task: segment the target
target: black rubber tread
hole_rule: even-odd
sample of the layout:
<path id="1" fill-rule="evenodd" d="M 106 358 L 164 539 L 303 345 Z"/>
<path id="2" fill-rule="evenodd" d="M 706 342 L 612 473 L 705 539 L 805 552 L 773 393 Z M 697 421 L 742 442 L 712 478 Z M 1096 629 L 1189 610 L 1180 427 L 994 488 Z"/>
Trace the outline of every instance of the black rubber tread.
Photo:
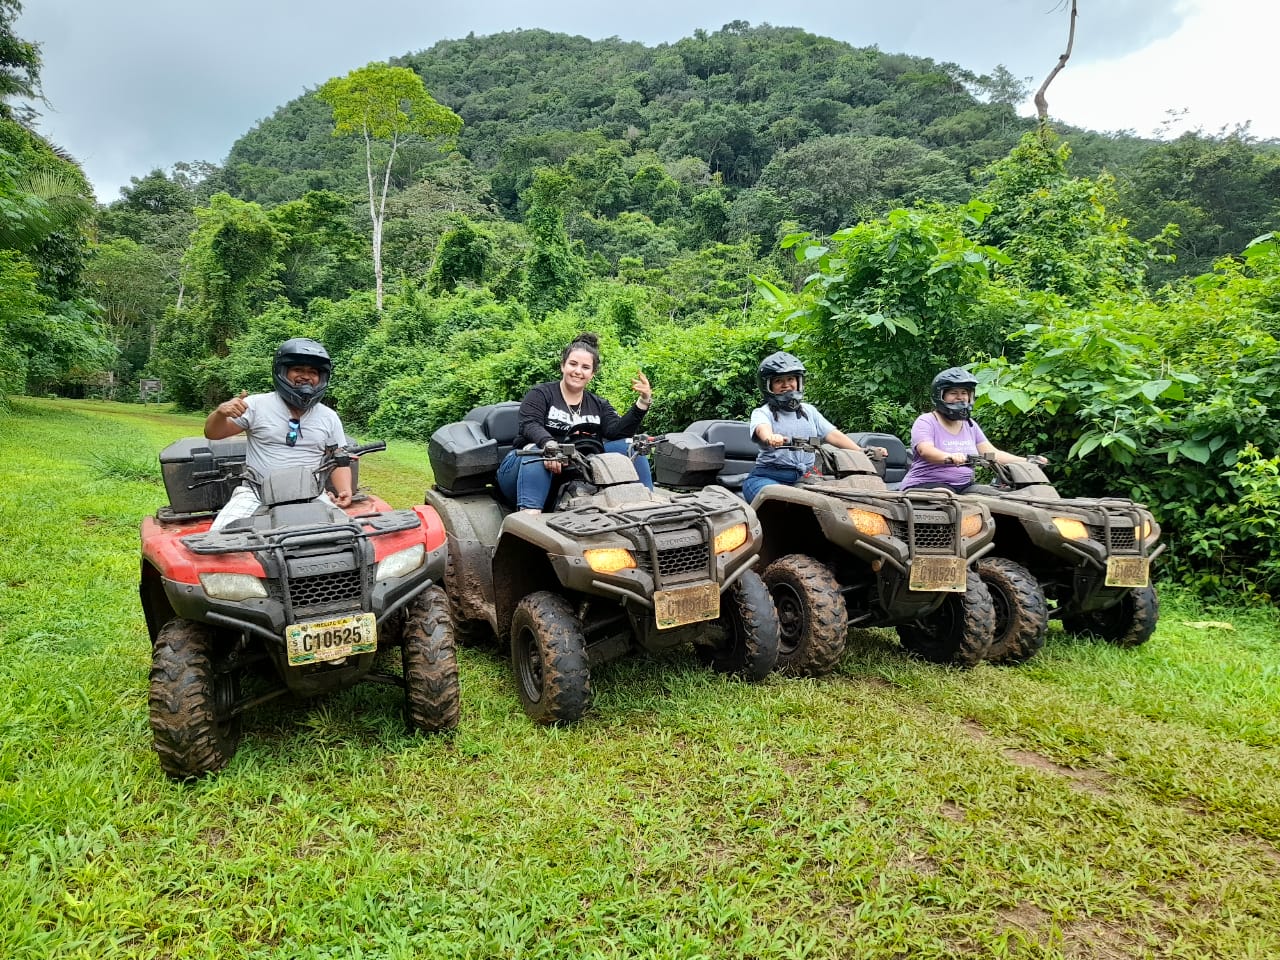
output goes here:
<path id="1" fill-rule="evenodd" d="M 591 706 L 593 697 L 584 633 L 571 605 L 565 598 L 548 591 L 537 591 L 523 598 L 514 611 L 511 630 L 511 657 L 517 688 L 523 708 L 530 718 L 541 724 L 569 723 L 579 720 Z"/>
<path id="2" fill-rule="evenodd" d="M 721 615 L 717 622 L 722 638 L 715 642 L 695 644 L 695 650 L 700 660 L 716 671 L 751 681 L 761 681 L 773 671 L 778 660 L 779 638 L 778 619 L 769 591 L 759 574 L 749 569 L 721 597 Z"/>
<path id="3" fill-rule="evenodd" d="M 967 575 L 966 590 L 964 594 L 949 594 L 938 609 L 928 616 L 912 623 L 898 626 L 897 631 L 905 649 L 930 662 L 951 664 L 965 668 L 972 667 L 983 660 L 991 646 L 995 623 L 995 616 L 990 593 L 975 569 L 970 568 Z"/>
<path id="4" fill-rule="evenodd" d="M 411 732 L 434 733 L 452 730 L 458 725 L 460 712 L 460 693 L 458 667 L 448 601 L 443 589 L 437 585 L 428 588 L 411 603 L 406 616 L 401 645 L 402 649 L 406 723 Z"/>
<path id="5" fill-rule="evenodd" d="M 1042 588 L 1033 575 L 1022 565 L 1006 558 L 993 557 L 980 560 L 977 565 L 979 575 L 991 594 L 995 618 L 994 637 L 986 659 L 996 663 L 1021 664 L 1032 658 L 1044 645 L 1048 618 L 1048 607 Z"/>
<path id="6" fill-rule="evenodd" d="M 487 621 L 481 620 L 472 620 L 462 617 L 459 612 L 461 607 L 458 601 L 458 588 L 455 560 L 451 551 L 446 558 L 445 587 L 449 602 L 449 614 L 451 619 L 455 644 L 464 647 L 487 647 L 495 645 L 497 639 Z"/>
<path id="7" fill-rule="evenodd" d="M 199 778 L 227 766 L 238 746 L 240 737 L 239 717 L 218 719 L 216 681 L 212 653 L 214 630 L 197 622 L 176 618 L 167 622 L 158 633 L 153 649 L 149 694 L 149 716 L 155 752 L 164 773 L 177 781 Z M 239 692 L 235 676 L 225 676 L 222 682 L 232 684 L 227 699 L 234 700 Z"/>
<path id="8" fill-rule="evenodd" d="M 1062 617 L 1064 629 L 1068 632 L 1083 635 L 1094 635 L 1120 647 L 1134 647 L 1144 644 L 1155 632 L 1159 616 L 1159 605 L 1157 593 L 1153 585 L 1129 590 L 1118 603 L 1104 610 Z"/>
<path id="9" fill-rule="evenodd" d="M 848 614 L 838 580 L 824 563 L 802 554 L 791 554 L 778 559 L 766 569 L 763 578 L 774 602 L 779 624 L 779 647 L 776 671 L 787 676 L 822 677 L 834 670 L 843 655 L 848 631 Z"/>

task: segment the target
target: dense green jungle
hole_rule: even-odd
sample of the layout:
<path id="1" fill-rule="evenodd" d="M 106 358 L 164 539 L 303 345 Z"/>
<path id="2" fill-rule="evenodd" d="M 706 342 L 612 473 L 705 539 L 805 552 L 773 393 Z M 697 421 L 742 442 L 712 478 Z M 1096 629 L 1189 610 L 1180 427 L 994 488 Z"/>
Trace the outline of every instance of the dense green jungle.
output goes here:
<path id="1" fill-rule="evenodd" d="M 117 198 L 95 198 L 75 158 L 31 131 L 32 113 L 12 104 L 39 91 L 39 49 L 12 35 L 18 0 L 0 0 L 0 394 L 138 400 L 140 379 L 158 379 L 177 410 L 204 410 L 237 390 L 267 387 L 271 349 L 286 336 L 314 335 L 336 356 L 331 397 L 352 432 L 420 441 L 476 404 L 518 398 L 530 384 L 555 376 L 560 347 L 583 328 L 601 333 L 604 362 L 595 388 L 620 403 L 638 366 L 656 387 L 649 430 L 677 429 L 698 417 L 743 417 L 756 402 L 754 371 L 762 355 L 785 347 L 809 365 L 808 397 L 841 427 L 905 433 L 939 367 L 969 364 L 983 382 L 977 418 L 1003 449 L 1048 455 L 1066 493 L 1131 495 L 1153 506 L 1169 543 L 1160 572 L 1207 597 L 1270 603 L 1280 590 L 1280 429 L 1276 422 L 1280 301 L 1280 144 L 1237 131 L 1190 131 L 1170 140 L 1079 130 L 1018 116 L 1028 86 L 999 65 L 986 74 L 786 28 L 737 22 L 656 47 L 530 30 L 455 39 L 332 79 L 286 104 L 239 138 L 220 165 L 199 161 L 139 173 Z"/>

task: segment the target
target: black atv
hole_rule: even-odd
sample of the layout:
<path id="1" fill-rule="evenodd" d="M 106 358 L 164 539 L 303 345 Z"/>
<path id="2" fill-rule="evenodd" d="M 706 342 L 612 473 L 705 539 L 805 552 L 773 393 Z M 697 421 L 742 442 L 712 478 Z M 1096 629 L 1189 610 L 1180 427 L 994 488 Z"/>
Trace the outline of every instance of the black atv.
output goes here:
<path id="1" fill-rule="evenodd" d="M 817 453 L 815 470 L 794 486 L 774 483 L 760 491 L 752 505 L 762 524 L 764 577 L 778 611 L 781 633 L 779 670 L 792 675 L 820 676 L 834 669 L 843 652 L 849 627 L 895 626 L 905 649 L 930 661 L 971 666 L 983 660 L 992 638 L 993 614 L 990 596 L 972 566 L 989 547 L 995 528 L 985 508 L 945 493 L 903 494 L 888 492 L 875 464 L 866 454 L 808 440 L 791 440 L 788 446 Z M 661 482 L 664 458 L 671 456 L 680 436 L 724 449 L 717 482 L 739 490 L 761 449 L 746 422 L 711 419 L 690 424 L 683 435 L 674 435 L 654 453 Z"/>
<path id="2" fill-rule="evenodd" d="M 1147 508 L 1127 498 L 1062 498 L 1043 471 L 1043 457 L 1002 464 L 989 455 L 970 458 L 969 464 L 992 475 L 991 494 L 965 494 L 965 499 L 987 506 L 996 522 L 996 534 L 992 553 L 979 564 L 979 571 L 995 599 L 998 621 L 991 659 L 1011 663 L 1025 662 L 1042 647 L 1049 616 L 1060 618 L 1067 633 L 1092 634 L 1123 647 L 1143 644 L 1154 632 L 1158 618 L 1158 598 L 1150 576 L 1151 563 L 1163 551 L 1159 527 Z M 880 434 L 863 434 L 861 440 L 882 445 L 891 442 L 905 473 L 906 448 L 895 438 Z"/>
<path id="3" fill-rule="evenodd" d="M 591 668 L 638 647 L 655 652 L 691 642 L 700 658 L 715 670 L 759 681 L 772 671 L 777 657 L 778 623 L 767 591 L 753 567 L 760 545 L 760 526 L 751 510 L 730 492 L 716 488 L 686 495 L 652 491 L 639 482 L 633 461 L 624 454 L 608 453 L 594 440 L 548 445 L 524 455 L 560 461 L 563 482 L 541 515 L 515 511 L 503 501 L 496 487 L 496 471 L 517 433 L 519 403 L 508 403 L 474 409 L 465 420 L 437 429 L 428 448 L 436 485 L 425 496 L 442 518 L 448 534 L 450 566 L 445 583 L 458 635 L 472 641 L 496 637 L 508 644 L 520 699 L 528 715 L 541 724 L 577 721 L 592 704 Z"/>
<path id="4" fill-rule="evenodd" d="M 246 476 L 244 438 L 212 441 L 194 437 L 176 441 L 159 455 L 170 504 L 143 521 L 140 596 L 153 647 L 149 704 L 154 746 L 164 772 L 175 779 L 197 778 L 227 765 L 239 744 L 242 713 L 287 693 L 309 698 L 369 680 L 404 686 L 407 726 L 422 733 L 453 729 L 459 718 L 459 690 L 452 631 L 441 581 L 446 567 L 444 528 L 434 510 L 426 506 L 394 510 L 377 497 L 358 491 L 346 511 L 317 498 L 333 467 L 350 466 L 356 480 L 359 455 L 386 448 L 380 443 L 332 452 L 316 472 L 301 468 L 277 471 L 262 479 Z M 232 522 L 217 533 L 209 532 L 213 518 L 235 487 L 245 480 L 255 484 L 263 504 L 253 516 Z M 403 677 L 373 672 L 378 650 L 395 645 L 402 647 Z"/>

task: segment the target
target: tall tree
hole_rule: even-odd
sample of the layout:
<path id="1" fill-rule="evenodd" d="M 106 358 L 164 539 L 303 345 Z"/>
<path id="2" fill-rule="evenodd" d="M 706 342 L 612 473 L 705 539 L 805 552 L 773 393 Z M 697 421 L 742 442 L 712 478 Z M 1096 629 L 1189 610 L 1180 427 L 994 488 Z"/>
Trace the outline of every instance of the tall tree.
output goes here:
<path id="1" fill-rule="evenodd" d="M 13 117 L 14 111 L 7 101 L 14 96 L 38 97 L 40 61 L 38 44 L 23 40 L 13 33 L 13 23 L 22 12 L 22 4 L 17 0 L 0 0 L 0 116 Z"/>
<path id="2" fill-rule="evenodd" d="M 426 89 L 418 75 L 409 69 L 382 63 L 372 63 L 341 78 L 333 78 L 320 88 L 317 95 L 332 107 L 335 123 L 334 136 L 359 135 L 364 140 L 369 210 L 372 228 L 372 253 L 378 311 L 383 307 L 382 231 L 392 168 L 398 150 L 408 138 L 419 137 L 439 142 L 443 148 L 451 147 L 463 120 L 450 109 L 436 102 Z M 375 179 L 375 154 L 384 155 L 380 190 Z"/>

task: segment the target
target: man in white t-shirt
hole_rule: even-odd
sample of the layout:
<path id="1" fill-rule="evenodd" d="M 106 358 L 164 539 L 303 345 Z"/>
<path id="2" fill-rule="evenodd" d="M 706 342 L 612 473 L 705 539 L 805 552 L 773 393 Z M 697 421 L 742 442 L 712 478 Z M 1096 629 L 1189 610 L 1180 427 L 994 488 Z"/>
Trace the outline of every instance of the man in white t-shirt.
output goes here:
<path id="1" fill-rule="evenodd" d="M 203 433 L 207 439 L 223 439 L 246 433 L 246 465 L 261 480 L 274 470 L 293 466 L 318 467 L 328 450 L 345 445 L 345 431 L 335 411 L 320 404 L 332 371 L 332 362 L 325 348 L 314 339 L 294 338 L 284 342 L 275 352 L 273 367 L 274 392 L 249 395 L 245 391 L 218 406 L 206 419 Z M 233 520 L 251 516 L 260 505 L 257 494 L 249 484 L 240 485 L 215 519 L 211 531 L 220 530 Z M 336 495 L 321 498 L 345 508 L 353 496 L 351 468 L 338 466 L 329 476 Z"/>

